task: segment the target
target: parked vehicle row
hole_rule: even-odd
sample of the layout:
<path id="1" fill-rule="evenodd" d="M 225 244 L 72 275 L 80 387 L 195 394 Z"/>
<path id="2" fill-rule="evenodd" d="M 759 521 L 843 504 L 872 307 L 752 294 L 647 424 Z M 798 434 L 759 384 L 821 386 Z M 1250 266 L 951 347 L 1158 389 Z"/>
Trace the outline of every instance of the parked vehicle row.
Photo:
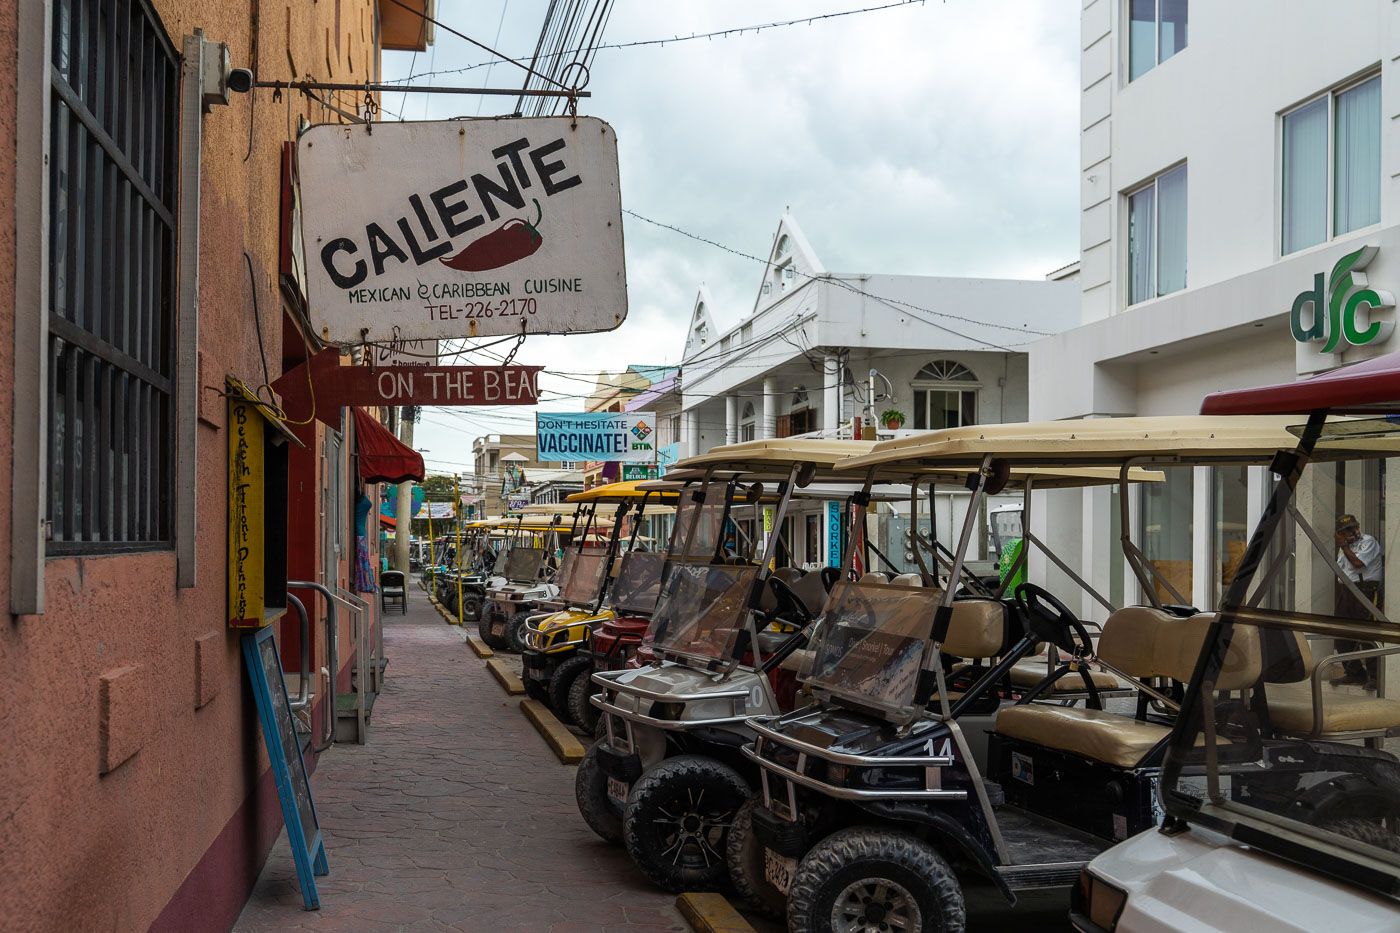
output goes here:
<path id="1" fill-rule="evenodd" d="M 580 814 L 602 839 L 623 843 L 642 874 L 665 890 L 727 889 L 753 911 L 785 917 L 790 931 L 963 930 L 967 884 L 992 885 L 1013 905 L 1024 891 L 1067 891 L 1080 931 L 1233 930 L 1324 918 L 1343 907 L 1351 929 L 1394 929 L 1400 886 L 1400 763 L 1389 740 L 1400 734 L 1400 702 L 1384 697 L 1384 660 L 1400 652 L 1400 630 L 1339 565 L 1339 545 L 1324 532 L 1351 503 L 1382 499 L 1375 461 L 1400 454 L 1400 429 L 1393 421 L 1327 417 L 1369 406 L 1400 415 L 1400 358 L 1344 379 L 1334 372 L 1300 395 L 1294 386 L 1211 400 L 1211 415 L 976 426 L 920 434 L 882 443 L 798 440 L 734 444 L 679 463 L 664 480 L 682 486 L 655 605 L 636 667 L 591 673 L 601 733 L 577 772 Z M 1195 607 L 1195 588 L 1150 550 L 1151 526 L 1130 506 L 1172 471 L 1207 466 L 1268 468 L 1273 490 L 1247 548 L 1234 552 L 1219 607 Z M 1121 534 L 1114 545 L 1142 605 L 1117 606 L 1037 533 L 1038 490 L 1116 486 Z M 795 493 L 809 488 L 855 505 L 841 566 L 805 573 L 775 566 L 774 550 L 738 535 L 741 510 L 770 502 L 780 523 Z M 899 572 L 865 534 L 872 501 L 902 499 L 913 529 L 937 486 L 971 491 L 957 542 L 913 534 L 918 572 Z M 967 572 L 969 548 L 986 496 L 1021 490 L 1019 540 L 993 581 Z M 1352 684 L 1348 664 L 1379 664 L 1381 689 Z M 1241 894 L 1250 878 L 1287 892 Z M 1167 883 L 1180 866 L 1191 881 Z"/>

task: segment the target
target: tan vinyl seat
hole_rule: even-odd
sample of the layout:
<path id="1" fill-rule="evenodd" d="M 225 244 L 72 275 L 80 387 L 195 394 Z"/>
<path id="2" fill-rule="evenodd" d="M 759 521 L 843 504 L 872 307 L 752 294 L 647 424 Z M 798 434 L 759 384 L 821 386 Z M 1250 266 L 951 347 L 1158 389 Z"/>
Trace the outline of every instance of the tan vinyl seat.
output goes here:
<path id="1" fill-rule="evenodd" d="M 999 711 L 995 727 L 996 733 L 1125 768 L 1134 768 L 1171 732 L 1168 727 L 1105 711 L 1062 707 L 1033 703 L 1005 707 Z M 1185 619 L 1151 607 L 1130 607 L 1113 612 L 1105 622 L 1098 647 L 1098 657 L 1134 678 L 1165 677 L 1189 682 L 1209 627 L 1218 615 L 1204 612 Z M 1258 629 L 1242 626 L 1235 628 L 1215 688 L 1222 690 L 1240 690 L 1256 683 L 1262 670 Z"/>
<path id="2" fill-rule="evenodd" d="M 1006 636 L 1006 606 L 997 600 L 986 598 L 954 599 L 948 633 L 942 645 L 942 653 L 962 658 L 979 658 L 990 657 L 1001 652 Z"/>
<path id="3" fill-rule="evenodd" d="M 1050 671 L 1045 658 L 1038 657 L 1029 657 L 1018 661 L 1012 668 L 1009 675 L 1013 687 L 1032 688 L 1046 677 Z M 1084 690 L 1083 678 L 1077 673 L 1071 672 L 1058 679 L 1051 688 L 1054 693 L 1080 692 Z M 1090 678 L 1095 687 L 1102 690 L 1120 689 L 1124 686 L 1116 677 L 1106 671 L 1090 669 Z"/>
<path id="4" fill-rule="evenodd" d="M 826 600 L 827 590 L 822 582 L 820 572 L 812 571 L 802 576 L 792 587 L 794 593 L 802 602 L 804 606 L 814 616 L 821 612 Z"/>
<path id="5" fill-rule="evenodd" d="M 1325 685 L 1322 691 L 1321 729 L 1315 732 L 1315 714 L 1310 682 L 1271 686 L 1266 689 L 1270 722 L 1284 732 L 1303 735 L 1362 732 L 1381 732 L 1400 729 L 1400 701 L 1382 698 L 1343 693 Z"/>
<path id="6" fill-rule="evenodd" d="M 1171 733 L 1168 727 L 1105 711 L 1033 704 L 1003 707 L 996 718 L 996 733 L 1072 753 L 1130 770 Z"/>
<path id="7" fill-rule="evenodd" d="M 870 571 L 861 576 L 858 582 L 863 584 L 867 583 L 880 584 L 884 584 L 889 582 L 889 578 L 887 574 L 877 571 Z"/>
<path id="8" fill-rule="evenodd" d="M 921 587 L 924 583 L 921 575 L 917 573 L 903 573 L 894 577 L 889 581 L 893 585 L 912 586 Z"/>

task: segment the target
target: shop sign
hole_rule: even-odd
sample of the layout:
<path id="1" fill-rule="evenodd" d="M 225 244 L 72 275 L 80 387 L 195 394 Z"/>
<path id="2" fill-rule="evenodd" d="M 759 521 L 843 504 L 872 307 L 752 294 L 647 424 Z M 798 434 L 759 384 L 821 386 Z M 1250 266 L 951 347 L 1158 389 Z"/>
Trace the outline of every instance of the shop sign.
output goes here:
<path id="1" fill-rule="evenodd" d="M 561 413 L 536 415 L 538 460 L 552 462 L 575 461 L 654 462 L 656 455 L 654 444 L 656 419 L 653 412 L 626 412 L 622 413 Z"/>
<path id="2" fill-rule="evenodd" d="M 827 556 L 826 562 L 828 566 L 837 567 L 841 566 L 841 504 L 837 501 L 829 501 L 827 505 L 826 524 Z"/>
<path id="3" fill-rule="evenodd" d="M 1320 272 L 1315 274 L 1313 287 L 1298 294 L 1293 303 L 1290 318 L 1291 335 L 1299 343 L 1322 342 L 1321 353 L 1334 353 L 1341 342 L 1358 347 L 1388 339 L 1394 330 L 1394 322 L 1373 319 L 1375 312 L 1394 308 L 1395 298 L 1391 292 L 1370 288 L 1365 270 L 1377 256 L 1378 247 L 1364 246 L 1338 260 L 1328 277 Z"/>
<path id="4" fill-rule="evenodd" d="M 250 400 L 231 396 L 229 401 L 227 442 L 229 469 L 228 512 L 228 625 L 235 628 L 260 628 L 268 623 L 265 613 L 265 469 L 265 436 L 264 421 L 257 403 Z"/>
<path id="5" fill-rule="evenodd" d="M 518 497 L 511 497 L 508 501 L 508 511 L 513 512 L 520 512 L 530 504 L 530 500 L 528 496 L 520 496 Z"/>
<path id="6" fill-rule="evenodd" d="M 424 367 L 437 365 L 439 353 L 438 341 L 434 339 L 425 339 L 405 340 L 396 334 L 389 342 L 375 344 L 370 350 L 373 360 L 374 368 L 393 366 L 417 366 Z"/>
<path id="7" fill-rule="evenodd" d="M 627 464 L 622 467 L 621 478 L 623 482 L 642 481 L 656 478 L 656 467 L 644 464 Z"/>
<path id="8" fill-rule="evenodd" d="M 445 339 L 531 333 L 561 334 L 612 330 L 627 316 L 616 133 L 596 117 L 375 123 L 373 128 L 329 124 L 310 128 L 299 138 L 297 156 L 310 319 L 323 341 L 347 345 L 403 339 Z"/>

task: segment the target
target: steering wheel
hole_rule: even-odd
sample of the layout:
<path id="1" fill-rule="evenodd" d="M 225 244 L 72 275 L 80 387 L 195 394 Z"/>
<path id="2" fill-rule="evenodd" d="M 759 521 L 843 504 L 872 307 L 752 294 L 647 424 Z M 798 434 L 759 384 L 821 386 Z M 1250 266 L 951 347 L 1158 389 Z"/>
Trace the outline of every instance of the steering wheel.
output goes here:
<path id="1" fill-rule="evenodd" d="M 773 576 L 768 576 L 767 581 L 777 600 L 778 605 L 766 621 L 770 624 L 775 621 L 783 621 L 801 628 L 811 621 L 813 614 L 791 586 L 785 581 Z M 801 618 L 793 621 L 780 618 L 790 610 L 794 612 Z"/>
<path id="2" fill-rule="evenodd" d="M 1076 635 L 1084 654 L 1092 654 L 1092 643 L 1082 622 L 1057 598 L 1042 587 L 1029 583 L 1022 583 L 1015 590 L 1013 595 L 1016 606 L 1026 619 L 1030 630 L 1037 640 L 1049 642 L 1068 653 L 1074 653 Z"/>

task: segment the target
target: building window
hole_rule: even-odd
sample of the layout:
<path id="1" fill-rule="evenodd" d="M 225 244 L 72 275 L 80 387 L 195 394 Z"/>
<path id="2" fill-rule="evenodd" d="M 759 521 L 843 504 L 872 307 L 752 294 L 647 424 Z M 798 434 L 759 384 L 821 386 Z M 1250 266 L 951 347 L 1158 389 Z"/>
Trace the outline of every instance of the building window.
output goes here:
<path id="1" fill-rule="evenodd" d="M 50 238 L 48 435 L 50 554 L 92 553 L 168 546 L 172 544 L 174 415 L 179 57 L 158 17 L 143 0 L 105 9 L 100 26 L 95 5 L 59 0 L 53 9 L 49 232 Z"/>
<path id="2" fill-rule="evenodd" d="M 1184 49 L 1187 44 L 1188 0 L 1128 0 L 1129 14 L 1129 81 L 1135 80 L 1160 63 L 1165 61 Z"/>
<path id="3" fill-rule="evenodd" d="M 754 405 L 750 402 L 745 404 L 741 414 L 740 435 L 740 441 L 750 441 L 755 440 L 755 412 Z"/>
<path id="4" fill-rule="evenodd" d="M 926 365 L 918 371 L 912 383 L 915 430 L 935 430 L 977 423 L 977 392 L 979 385 L 974 374 L 963 365 L 951 360 L 937 360 Z"/>
<path id="5" fill-rule="evenodd" d="M 1380 158 L 1381 112 L 1380 75 L 1375 75 L 1357 84 L 1318 97 L 1283 115 L 1282 148 L 1282 254 L 1287 254 L 1379 222 L 1381 170 Z"/>
<path id="6" fill-rule="evenodd" d="M 1128 305 L 1180 290 L 1186 286 L 1187 268 L 1187 167 L 1183 165 L 1159 176 L 1143 187 L 1128 195 Z"/>

